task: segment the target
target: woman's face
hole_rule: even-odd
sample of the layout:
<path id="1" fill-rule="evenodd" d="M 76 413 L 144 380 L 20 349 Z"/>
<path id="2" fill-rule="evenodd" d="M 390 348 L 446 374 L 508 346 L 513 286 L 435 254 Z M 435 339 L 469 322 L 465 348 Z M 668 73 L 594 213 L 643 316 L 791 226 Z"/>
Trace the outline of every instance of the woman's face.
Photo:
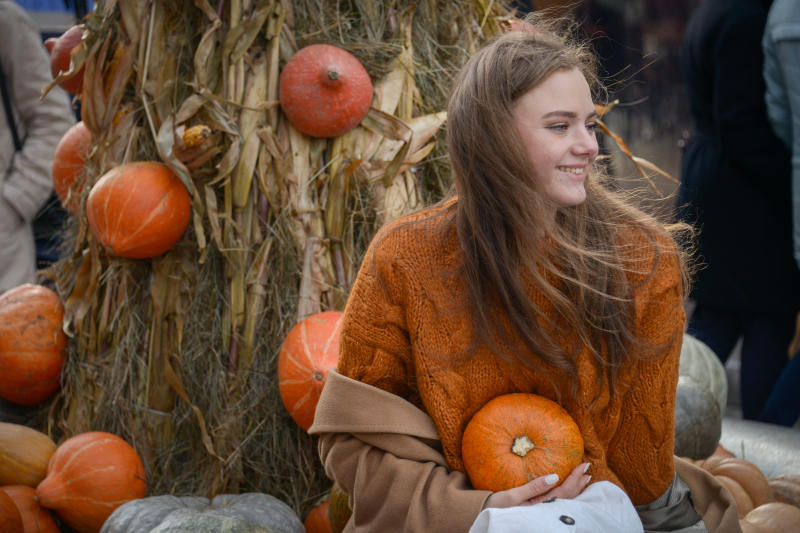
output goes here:
<path id="1" fill-rule="evenodd" d="M 560 207 L 569 207 L 581 204 L 587 198 L 584 183 L 587 174 L 598 153 L 598 147 L 595 132 L 597 118 L 588 84 L 579 69 L 556 71 L 538 85 L 519 98 L 514 109 L 514 123 L 532 166 L 546 196 Z"/>

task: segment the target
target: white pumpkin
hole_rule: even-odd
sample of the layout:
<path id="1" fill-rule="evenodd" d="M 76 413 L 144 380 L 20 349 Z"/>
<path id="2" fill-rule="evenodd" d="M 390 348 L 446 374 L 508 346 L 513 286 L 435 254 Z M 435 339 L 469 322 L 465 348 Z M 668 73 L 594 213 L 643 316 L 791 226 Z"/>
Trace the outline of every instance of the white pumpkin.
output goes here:
<path id="1" fill-rule="evenodd" d="M 727 377 L 724 366 L 718 357 L 706 344 L 686 332 L 683 337 L 683 342 L 680 356 L 679 375 L 691 377 L 696 382 L 707 387 L 715 398 L 719 406 L 720 414 L 724 415 L 727 402 L 728 390 Z"/>
<path id="2" fill-rule="evenodd" d="M 688 376 L 679 376 L 676 392 L 675 418 L 674 454 L 680 457 L 686 457 L 692 459 L 703 459 L 709 457 L 715 450 L 720 440 L 722 427 L 722 417 L 716 400 L 707 387 L 698 383 Z"/>

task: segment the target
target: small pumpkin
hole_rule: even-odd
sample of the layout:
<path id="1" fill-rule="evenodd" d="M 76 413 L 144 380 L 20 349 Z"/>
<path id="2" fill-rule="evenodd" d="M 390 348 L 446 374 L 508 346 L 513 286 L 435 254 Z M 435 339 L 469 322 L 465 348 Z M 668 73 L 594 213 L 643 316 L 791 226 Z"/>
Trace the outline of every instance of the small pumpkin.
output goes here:
<path id="1" fill-rule="evenodd" d="M 800 507 L 800 474 L 782 474 L 768 479 L 768 483 L 772 491 L 774 497 L 776 501 L 789 504 Z"/>
<path id="2" fill-rule="evenodd" d="M 304 520 L 305 533 L 332 533 L 332 529 L 328 512 L 329 506 L 329 502 L 326 500 L 321 503 L 313 507 Z"/>
<path id="3" fill-rule="evenodd" d="M 280 106 L 290 123 L 298 130 L 310 136 L 326 138 L 339 136 L 356 127 L 368 113 L 373 95 L 373 88 L 369 75 L 356 57 L 341 48 L 325 44 L 315 44 L 302 48 L 289 59 L 281 72 L 279 82 Z"/>
<path id="4" fill-rule="evenodd" d="M 331 526 L 332 533 L 342 533 L 347 523 L 352 515 L 352 511 L 349 505 L 348 495 L 338 484 L 334 483 L 330 490 L 328 500 L 328 515 Z"/>
<path id="5" fill-rule="evenodd" d="M 717 355 L 706 344 L 686 332 L 683 337 L 680 356 L 679 371 L 679 376 L 687 376 L 709 389 L 716 400 L 721 414 L 724 415 L 727 403 L 728 390 L 727 375 L 724 366 Z"/>
<path id="6" fill-rule="evenodd" d="M 39 404 L 59 390 L 62 367 L 64 363 L 67 340 L 62 328 L 64 308 L 57 294 L 49 288 L 34 284 L 24 284 L 0 294 L 0 397 L 12 402 L 28 406 Z"/>
<path id="7" fill-rule="evenodd" d="M 288 533 L 304 533 L 303 524 L 291 508 L 279 499 L 267 494 L 259 493 L 245 493 L 243 494 L 221 494 L 210 500 L 203 497 L 162 495 L 134 500 L 119 507 L 111 514 L 103 525 L 100 533 L 215 533 L 222 531 L 229 533 L 264 533 L 268 531 L 278 531 Z"/>
<path id="8" fill-rule="evenodd" d="M 727 457 L 720 455 L 713 455 L 707 459 L 695 462 L 701 467 L 713 474 L 716 478 L 728 488 L 737 504 L 740 518 L 744 517 L 749 511 L 766 503 L 774 501 L 772 490 L 766 478 L 759 468 L 749 461 L 734 457 Z"/>
<path id="9" fill-rule="evenodd" d="M 293 326 L 287 335 L 280 349 L 278 359 L 278 371 L 279 391 L 284 406 L 298 425 L 307 431 L 311 426 L 320 395 L 329 371 L 336 367 L 338 361 L 339 341 L 342 313 L 338 311 L 327 311 L 311 315 Z"/>
<path id="10" fill-rule="evenodd" d="M 675 415 L 674 424 L 674 453 L 679 456 L 694 459 L 706 458 L 712 455 L 719 443 L 722 430 L 722 418 L 717 401 L 709 389 L 687 376 L 680 376 L 677 384 L 674 411 Z"/>
<path id="11" fill-rule="evenodd" d="M 56 147 L 53 160 L 52 174 L 54 189 L 61 203 L 70 214 L 77 215 L 80 205 L 80 198 L 85 181 L 83 174 L 91 146 L 91 134 L 83 122 L 79 121 L 67 130 Z"/>
<path id="12" fill-rule="evenodd" d="M 155 257 L 171 249 L 181 237 L 189 225 L 191 210 L 190 198 L 186 188 L 178 176 L 164 164 L 150 161 L 138 161 L 117 166 L 105 173 L 93 186 L 87 198 L 87 215 L 90 228 L 94 236 L 114 255 L 133 259 Z"/>
<path id="13" fill-rule="evenodd" d="M 25 485 L 34 487 L 45 477 L 48 461 L 56 449 L 56 444 L 45 434 L 23 425 L 0 422 L 0 485 Z"/>
<path id="14" fill-rule="evenodd" d="M 61 533 L 61 530 L 56 521 L 49 511 L 39 505 L 35 498 L 35 492 L 34 488 L 22 485 L 10 485 L 8 486 L 0 486 L 0 491 L 8 495 L 14 502 L 20 514 L 23 525 L 22 533 Z"/>
<path id="15" fill-rule="evenodd" d="M 746 516 L 740 519 L 740 525 L 743 533 L 778 533 L 798 531 L 798 527 L 800 527 L 800 508 L 785 503 L 777 502 L 771 502 L 759 506 L 748 512 Z"/>
<path id="16" fill-rule="evenodd" d="M 106 432 L 88 432 L 71 437 L 59 445 L 49 461 L 46 478 L 36 487 L 36 497 L 41 505 L 53 510 L 68 525 L 81 533 L 97 533 L 104 522 L 116 508 L 131 500 L 144 497 L 146 492 L 146 483 L 144 467 L 138 454 L 124 439 Z"/>
<path id="17" fill-rule="evenodd" d="M 15 503 L 8 494 L 1 490 L 0 491 L 0 532 L 16 533 L 24 531 L 22 519 L 21 515 Z"/>
<path id="18" fill-rule="evenodd" d="M 481 490 L 500 491 L 519 486 L 539 476 L 557 473 L 561 483 L 582 460 L 584 451 L 583 440 L 578 426 L 566 411 L 556 403 L 539 395 L 523 393 L 513 393 L 499 396 L 489 401 L 475 413 L 467 425 L 462 438 L 462 459 L 469 478 L 475 488 Z"/>
<path id="19" fill-rule="evenodd" d="M 61 73 L 65 74 L 69 72 L 71 67 L 72 55 L 73 50 L 81 43 L 83 31 L 83 25 L 74 25 L 66 30 L 61 36 L 47 39 L 44 44 L 51 56 L 50 66 L 53 79 L 56 79 Z M 84 67 L 80 66 L 77 71 L 71 76 L 60 81 L 59 85 L 68 92 L 74 95 L 80 94 L 83 81 Z"/>

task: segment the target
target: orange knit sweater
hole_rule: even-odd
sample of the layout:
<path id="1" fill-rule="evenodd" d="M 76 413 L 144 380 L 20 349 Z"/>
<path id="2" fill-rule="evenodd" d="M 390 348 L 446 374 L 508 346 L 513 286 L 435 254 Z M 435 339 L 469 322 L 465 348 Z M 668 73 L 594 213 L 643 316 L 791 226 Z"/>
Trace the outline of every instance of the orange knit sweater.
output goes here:
<path id="1" fill-rule="evenodd" d="M 630 229 L 619 237 L 632 244 L 630 260 L 649 266 L 639 275 L 629 274 L 635 297 L 635 330 L 646 343 L 664 348 L 659 358 L 633 362 L 620 372 L 616 395 L 611 393 L 606 381 L 600 386 L 597 380 L 598 371 L 588 350 L 582 350 L 576 358 L 580 386 L 573 396 L 564 372 L 543 365 L 536 371 L 500 360 L 481 346 L 472 357 L 462 358 L 473 336 L 469 312 L 461 304 L 466 290 L 460 280 L 446 276 L 461 251 L 455 236 L 442 241 L 438 227 L 442 217 L 423 218 L 436 212 L 430 210 L 411 216 L 418 221 L 408 225 L 409 217 L 392 223 L 379 233 L 368 251 L 348 301 L 340 338 L 339 373 L 407 398 L 428 413 L 435 421 L 450 468 L 464 472 L 461 456 L 461 436 L 470 417 L 491 398 L 510 392 L 532 392 L 558 401 L 578 423 L 585 443 L 585 457 L 592 465 L 593 481 L 608 480 L 623 488 L 635 504 L 646 504 L 661 495 L 673 480 L 674 405 L 681 340 L 685 317 L 681 298 L 679 266 L 675 253 L 662 253 L 653 275 L 647 275 L 655 263 L 654 246 L 642 232 Z M 544 311 L 552 310 L 538 291 L 529 296 Z M 506 347 L 511 352 L 524 350 L 521 340 Z M 559 400 L 553 386 L 562 392 Z"/>

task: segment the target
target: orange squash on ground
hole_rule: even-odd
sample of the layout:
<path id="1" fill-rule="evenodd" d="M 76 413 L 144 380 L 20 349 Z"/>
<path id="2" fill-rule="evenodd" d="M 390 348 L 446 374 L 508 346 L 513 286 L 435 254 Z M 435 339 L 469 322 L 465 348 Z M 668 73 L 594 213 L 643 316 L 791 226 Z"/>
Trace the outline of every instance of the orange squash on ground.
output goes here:
<path id="1" fill-rule="evenodd" d="M 129 501 L 144 497 L 146 492 L 146 483 L 144 467 L 138 453 L 123 439 L 113 434 L 102 432 L 87 432 L 70 438 L 60 444 L 50 460 L 46 477 L 36 488 L 36 497 L 42 506 L 51 509 L 70 526 L 81 533 L 96 533 L 115 509 Z"/>
<path id="2" fill-rule="evenodd" d="M 462 459 L 469 478 L 475 488 L 482 490 L 500 491 L 519 486 L 537 477 L 554 473 L 558 474 L 561 483 L 582 460 L 584 451 L 583 440 L 578 426 L 566 411 L 553 401 L 535 394 L 515 393 L 499 396 L 491 400 L 475 413 L 465 429 L 462 439 Z"/>
<path id="3" fill-rule="evenodd" d="M 800 474 L 782 474 L 768 479 L 768 483 L 772 491 L 776 501 L 789 504 L 800 507 Z"/>
<path id="4" fill-rule="evenodd" d="M 305 430 L 309 429 L 313 421 L 316 406 L 329 371 L 337 366 L 338 359 L 339 341 L 342 313 L 337 311 L 326 311 L 309 316 L 294 326 L 288 333 L 280 350 L 278 358 L 278 375 L 280 396 L 285 407 L 297 424 Z"/>
<path id="5" fill-rule="evenodd" d="M 88 158 L 91 145 L 91 134 L 83 122 L 79 121 L 66 132 L 57 145 L 54 155 L 52 173 L 54 189 L 62 205 L 73 215 L 77 215 L 80 205 L 80 199 L 84 183 L 83 174 L 86 162 Z"/>
<path id="6" fill-rule="evenodd" d="M 800 526 L 800 508 L 785 503 L 775 502 L 770 502 L 757 507 L 748 513 L 744 518 L 740 519 L 740 525 L 742 529 L 742 533 L 771 533 L 796 532 Z"/>
<path id="7" fill-rule="evenodd" d="M 4 491 L 0 490 L 0 532 L 7 532 L 12 533 L 24 531 L 22 519 L 19 511 L 13 500 Z"/>
<path id="8" fill-rule="evenodd" d="M 29 406 L 39 404 L 59 390 L 61 373 L 65 358 L 67 340 L 62 328 L 64 308 L 57 294 L 49 288 L 34 284 L 24 284 L 0 294 L 0 397 L 17 404 Z"/>
<path id="9" fill-rule="evenodd" d="M 329 505 L 328 510 L 328 515 L 331 526 L 332 533 L 342 533 L 353 512 L 349 506 L 348 495 L 341 488 L 338 484 L 334 483 L 330 490 L 328 501 Z"/>
<path id="10" fill-rule="evenodd" d="M 169 250 L 182 236 L 189 224 L 191 213 L 190 199 L 186 188 L 178 176 L 164 164 L 148 161 L 129 163 L 113 168 L 102 176 L 91 189 L 87 199 L 87 215 L 90 228 L 94 236 L 114 255 L 133 259 L 155 257 Z"/>
<path id="11" fill-rule="evenodd" d="M 288 60 L 281 73 L 279 82 L 280 106 L 290 123 L 298 130 L 310 136 L 326 138 L 339 136 L 356 127 L 369 111 L 373 95 L 373 88 L 369 75 L 356 57 L 341 48 L 325 44 L 313 44 L 300 50 Z"/>
<path id="12" fill-rule="evenodd" d="M 49 460 L 56 448 L 56 444 L 45 434 L 23 425 L 0 422 L 0 485 L 24 485 L 35 487 L 45 476 Z"/>
<path id="13" fill-rule="evenodd" d="M 61 72 L 65 73 L 70 70 L 71 58 L 71 54 L 74 48 L 80 44 L 82 38 L 83 28 L 81 25 L 74 25 L 68 29 L 60 36 L 47 39 L 44 44 L 51 56 L 51 74 L 54 80 Z M 59 85 L 68 92 L 74 95 L 79 94 L 81 90 L 83 81 L 84 69 L 82 66 L 76 73 L 68 78 L 61 81 Z"/>
<path id="14" fill-rule="evenodd" d="M 317 505 L 309 512 L 304 521 L 304 525 L 306 533 L 332 533 L 331 525 L 328 513 L 329 503 L 327 500 Z"/>
<path id="15" fill-rule="evenodd" d="M 35 492 L 34 488 L 22 485 L 10 485 L 8 486 L 0 486 L 0 490 L 9 496 L 14 502 L 20 514 L 23 525 L 22 533 L 61 533 L 61 530 L 53 517 L 49 511 L 39 505 L 35 498 Z"/>

